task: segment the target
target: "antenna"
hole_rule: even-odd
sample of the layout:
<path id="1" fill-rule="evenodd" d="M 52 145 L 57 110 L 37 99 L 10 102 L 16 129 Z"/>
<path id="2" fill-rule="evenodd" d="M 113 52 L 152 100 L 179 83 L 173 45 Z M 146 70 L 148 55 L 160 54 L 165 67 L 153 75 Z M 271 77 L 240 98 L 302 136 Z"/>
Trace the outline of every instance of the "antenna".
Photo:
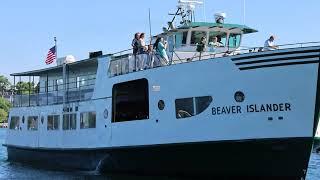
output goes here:
<path id="1" fill-rule="evenodd" d="M 150 41 L 150 46 L 152 42 L 152 33 L 151 20 L 151 11 L 149 7 L 149 27 Z"/>
<path id="2" fill-rule="evenodd" d="M 203 9 L 204 21 L 206 22 L 207 21 L 206 16 L 206 5 L 205 0 L 203 0 Z"/>
<path id="3" fill-rule="evenodd" d="M 179 8 L 182 10 L 182 22 L 184 23 L 191 22 L 195 20 L 195 15 L 194 11 L 197 5 L 201 5 L 204 4 L 204 0 L 179 0 L 178 3 L 179 4 L 178 7 Z M 187 21 L 185 17 L 189 18 L 187 19 Z"/>
<path id="4" fill-rule="evenodd" d="M 245 25 L 246 21 L 246 0 L 243 0 L 243 25 Z"/>

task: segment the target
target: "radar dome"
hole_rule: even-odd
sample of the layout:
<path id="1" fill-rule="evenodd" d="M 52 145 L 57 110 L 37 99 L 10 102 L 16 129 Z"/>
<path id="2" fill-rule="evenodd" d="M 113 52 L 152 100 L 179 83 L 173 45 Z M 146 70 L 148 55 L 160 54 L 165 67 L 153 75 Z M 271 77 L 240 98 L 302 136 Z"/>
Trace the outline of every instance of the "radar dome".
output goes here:
<path id="1" fill-rule="evenodd" d="M 220 12 L 219 13 L 215 13 L 214 15 L 216 24 L 217 23 L 222 23 L 220 24 L 224 23 L 224 21 L 226 17 L 226 13 Z"/>

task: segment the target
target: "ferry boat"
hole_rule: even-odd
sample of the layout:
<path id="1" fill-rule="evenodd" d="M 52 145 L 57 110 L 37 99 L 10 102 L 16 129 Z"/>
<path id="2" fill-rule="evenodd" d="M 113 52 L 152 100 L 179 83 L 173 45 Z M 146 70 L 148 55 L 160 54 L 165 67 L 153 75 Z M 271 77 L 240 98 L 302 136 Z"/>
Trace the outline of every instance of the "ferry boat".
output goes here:
<path id="1" fill-rule="evenodd" d="M 195 22 L 193 12 L 197 1 L 180 1 L 173 19 L 182 21 L 176 28 L 173 21 L 159 34 L 154 37 L 163 37 L 168 43 L 166 51 L 170 61 L 166 64 L 156 51 L 133 55 L 130 50 L 112 54 L 93 53 L 90 58 L 47 68 L 12 74 L 16 83 L 22 78 L 39 81 L 38 86 L 27 93 L 15 93 L 13 100 L 13 107 L 10 112 L 6 143 L 9 161 L 66 169 L 87 170 L 99 170 L 105 172 L 120 172 L 193 176 L 267 177 L 271 179 L 275 177 L 298 179 L 305 177 L 319 116 L 319 73 L 320 43 L 303 43 L 280 46 L 277 50 L 266 51 L 263 47 L 241 48 L 242 38 L 258 31 L 245 25 L 225 23 L 223 13 L 217 14 L 214 22 Z M 210 46 L 210 42 L 205 42 L 202 50 L 197 50 L 204 36 L 209 40 L 220 35 L 222 45 L 218 47 Z"/>

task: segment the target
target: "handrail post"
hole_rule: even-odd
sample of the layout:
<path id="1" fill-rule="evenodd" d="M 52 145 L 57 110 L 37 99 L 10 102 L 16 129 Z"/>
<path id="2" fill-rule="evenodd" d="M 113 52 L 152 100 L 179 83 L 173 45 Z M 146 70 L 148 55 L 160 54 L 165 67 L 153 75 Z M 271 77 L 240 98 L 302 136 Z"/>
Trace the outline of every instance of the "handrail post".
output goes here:
<path id="1" fill-rule="evenodd" d="M 31 84 L 30 80 L 31 82 L 31 78 L 29 75 L 29 85 L 28 98 L 28 102 L 29 100 L 28 105 L 29 103 L 28 107 L 30 107 L 30 102 L 31 88 Z"/>
<path id="2" fill-rule="evenodd" d="M 15 77 L 17 76 L 14 76 L 14 84 L 12 92 L 13 92 L 12 95 L 13 93 L 12 104 L 13 102 L 13 107 L 15 107 L 15 95 L 16 97 L 15 92 L 16 86 L 16 82 Z"/>
<path id="3" fill-rule="evenodd" d="M 49 83 L 48 78 L 49 80 L 48 75 L 47 73 L 46 81 L 45 85 L 46 87 L 45 88 L 47 101 L 46 99 L 47 104 L 46 102 L 47 106 L 48 104 L 48 94 L 49 90 L 48 85 Z"/>
<path id="4" fill-rule="evenodd" d="M 20 107 L 22 107 L 22 91 L 20 86 Z M 21 76 L 19 76 L 19 79 L 21 85 Z"/>

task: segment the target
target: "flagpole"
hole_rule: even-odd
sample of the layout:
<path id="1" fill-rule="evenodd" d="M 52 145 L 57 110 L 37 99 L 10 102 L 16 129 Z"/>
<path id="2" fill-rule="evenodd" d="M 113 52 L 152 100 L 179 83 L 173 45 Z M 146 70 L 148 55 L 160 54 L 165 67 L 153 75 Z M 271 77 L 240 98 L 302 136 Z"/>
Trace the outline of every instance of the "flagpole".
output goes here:
<path id="1" fill-rule="evenodd" d="M 55 55 L 57 61 L 57 41 L 55 36 L 54 38 L 55 50 Z"/>
<path id="2" fill-rule="evenodd" d="M 63 83 L 63 113 L 64 111 L 64 110 L 66 102 L 66 95 L 67 89 L 66 82 L 67 84 L 66 79 L 66 64 L 64 60 L 62 63 L 62 67 Z M 55 47 L 56 62 L 58 60 L 57 47 L 57 41 L 56 37 L 54 37 Z"/>

